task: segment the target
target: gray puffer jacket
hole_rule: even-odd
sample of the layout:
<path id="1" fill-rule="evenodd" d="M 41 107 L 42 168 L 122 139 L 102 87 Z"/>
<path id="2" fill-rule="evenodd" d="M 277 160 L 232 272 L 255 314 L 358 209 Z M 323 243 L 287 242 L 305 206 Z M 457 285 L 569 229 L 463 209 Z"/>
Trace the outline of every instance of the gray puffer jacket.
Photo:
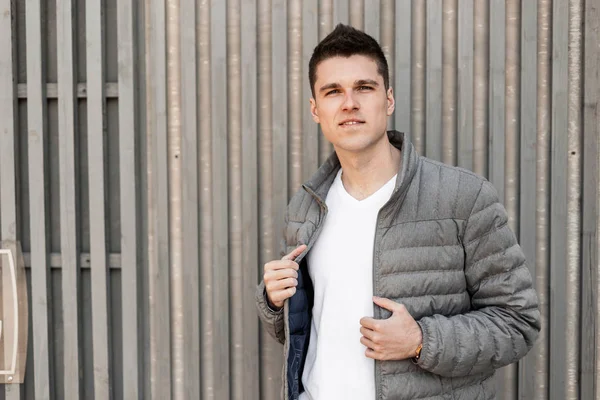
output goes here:
<path id="1" fill-rule="evenodd" d="M 412 146 L 400 132 L 389 132 L 390 143 L 402 150 L 403 161 L 393 194 L 378 215 L 374 245 L 373 268 L 373 294 L 404 304 L 421 327 L 423 335 L 423 348 L 417 365 L 410 360 L 375 362 L 376 399 L 495 399 L 494 370 L 523 358 L 533 344 L 541 327 L 536 295 L 523 253 L 507 223 L 507 216 L 491 183 L 469 171 L 445 165 L 417 155 Z M 303 390 L 301 379 L 309 341 L 313 300 L 313 287 L 308 271 L 306 254 L 317 239 L 327 213 L 325 198 L 340 166 L 335 153 L 294 196 L 288 206 L 282 254 L 286 254 L 301 244 L 308 244 L 307 250 L 297 258 L 300 268 L 297 291 L 279 312 L 272 311 L 266 302 L 263 282 L 259 285 L 256 296 L 259 315 L 272 336 L 284 345 L 283 399 L 295 400 Z M 391 313 L 374 305 L 374 318 L 386 319 Z"/>

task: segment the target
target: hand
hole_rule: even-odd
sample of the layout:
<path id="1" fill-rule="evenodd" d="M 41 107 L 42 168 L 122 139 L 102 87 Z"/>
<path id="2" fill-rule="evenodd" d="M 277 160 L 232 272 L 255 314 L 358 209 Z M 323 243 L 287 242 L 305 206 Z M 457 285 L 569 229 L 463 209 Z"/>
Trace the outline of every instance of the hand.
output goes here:
<path id="1" fill-rule="evenodd" d="M 296 290 L 299 265 L 294 260 L 306 249 L 307 245 L 301 245 L 285 256 L 280 260 L 274 260 L 264 265 L 264 274 L 263 278 L 269 303 L 278 308 L 283 307 L 284 300 L 294 295 Z"/>
<path id="2" fill-rule="evenodd" d="M 362 335 L 360 342 L 367 347 L 365 354 L 368 357 L 377 360 L 402 360 L 415 357 L 417 348 L 422 341 L 422 333 L 420 327 L 406 309 L 404 305 L 385 298 L 372 297 L 375 304 L 392 312 L 392 315 L 388 319 L 380 320 L 368 317 L 363 317 L 360 321 L 361 326 L 360 331 Z"/>

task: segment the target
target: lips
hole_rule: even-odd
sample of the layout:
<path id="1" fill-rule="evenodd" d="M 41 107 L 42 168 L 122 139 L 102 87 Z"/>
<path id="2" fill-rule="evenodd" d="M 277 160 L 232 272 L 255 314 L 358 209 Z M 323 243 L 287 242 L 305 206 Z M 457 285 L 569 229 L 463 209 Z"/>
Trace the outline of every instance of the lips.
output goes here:
<path id="1" fill-rule="evenodd" d="M 365 123 L 364 122 L 364 121 L 357 119 L 348 119 L 343 121 L 338 125 L 343 126 L 354 126 Z"/>

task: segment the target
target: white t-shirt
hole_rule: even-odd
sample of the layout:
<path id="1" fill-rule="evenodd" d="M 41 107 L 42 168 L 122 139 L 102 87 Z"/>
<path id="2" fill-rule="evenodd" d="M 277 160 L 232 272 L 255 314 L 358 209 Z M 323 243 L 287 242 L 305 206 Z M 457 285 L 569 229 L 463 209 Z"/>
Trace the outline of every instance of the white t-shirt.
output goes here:
<path id="1" fill-rule="evenodd" d="M 348 194 L 342 183 L 340 169 L 327 195 L 326 202 L 329 211 L 318 239 L 308 254 L 309 273 L 314 286 L 314 301 L 310 340 L 302 380 L 305 391 L 300 395 L 300 400 L 362 400 L 375 399 L 374 361 L 365 356 L 366 347 L 360 343 L 360 319 L 366 316 L 373 317 L 373 247 L 377 216 L 380 209 L 389 199 L 393 191 L 396 175 L 375 193 L 360 202 Z"/>

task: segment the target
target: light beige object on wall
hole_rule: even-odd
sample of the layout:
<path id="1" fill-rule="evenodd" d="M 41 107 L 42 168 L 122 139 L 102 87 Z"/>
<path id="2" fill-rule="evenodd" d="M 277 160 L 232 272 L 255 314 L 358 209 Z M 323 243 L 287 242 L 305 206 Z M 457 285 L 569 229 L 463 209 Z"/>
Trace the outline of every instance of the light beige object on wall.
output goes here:
<path id="1" fill-rule="evenodd" d="M 0 248 L 0 383 L 24 383 L 27 352 L 28 324 L 27 289 L 24 262 L 20 244 L 14 241 L 2 241 Z"/>

